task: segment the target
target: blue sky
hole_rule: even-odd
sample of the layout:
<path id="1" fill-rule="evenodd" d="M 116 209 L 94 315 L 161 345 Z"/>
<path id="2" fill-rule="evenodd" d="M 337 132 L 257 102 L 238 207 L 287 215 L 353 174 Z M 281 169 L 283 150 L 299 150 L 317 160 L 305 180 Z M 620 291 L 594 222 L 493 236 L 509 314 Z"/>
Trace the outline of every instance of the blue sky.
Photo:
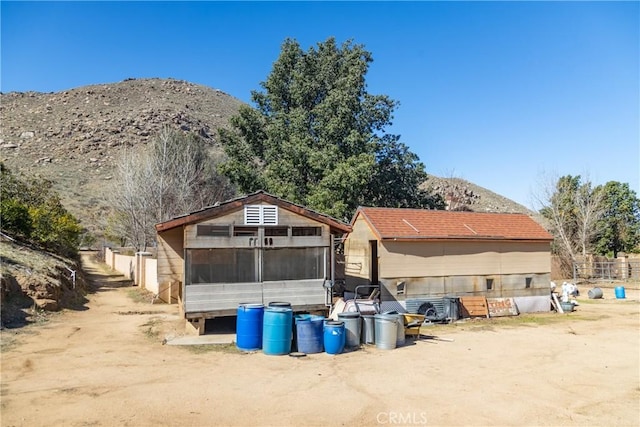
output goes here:
<path id="1" fill-rule="evenodd" d="M 294 38 L 306 49 L 333 36 L 340 42 L 350 39 L 365 46 L 375 58 L 366 77 L 370 94 L 386 94 L 401 103 L 387 132 L 396 134 L 421 158 L 430 174 L 464 178 L 530 207 L 542 174 L 584 175 L 597 185 L 611 180 L 625 182 L 640 195 L 640 2 L 85 2 L 4 2 L 0 3 L 1 37 L 1 92 L 30 91 L 53 92 L 91 84 L 118 82 L 130 77 L 172 77 L 216 88 L 249 103 L 251 93 L 266 78 L 285 38 Z"/>

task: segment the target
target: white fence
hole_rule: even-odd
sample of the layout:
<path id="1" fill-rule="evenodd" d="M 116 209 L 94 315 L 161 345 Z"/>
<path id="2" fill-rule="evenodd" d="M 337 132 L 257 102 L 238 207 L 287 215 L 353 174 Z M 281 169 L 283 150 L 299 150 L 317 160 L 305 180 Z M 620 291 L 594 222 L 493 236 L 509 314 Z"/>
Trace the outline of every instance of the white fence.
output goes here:
<path id="1" fill-rule="evenodd" d="M 104 255 L 104 262 L 112 269 L 122 274 L 129 279 L 134 281 L 135 284 L 157 296 L 160 299 L 166 302 L 170 301 L 159 288 L 157 277 L 157 260 L 151 257 L 151 254 L 146 252 L 139 252 L 134 255 L 121 255 L 117 249 L 105 248 Z"/>

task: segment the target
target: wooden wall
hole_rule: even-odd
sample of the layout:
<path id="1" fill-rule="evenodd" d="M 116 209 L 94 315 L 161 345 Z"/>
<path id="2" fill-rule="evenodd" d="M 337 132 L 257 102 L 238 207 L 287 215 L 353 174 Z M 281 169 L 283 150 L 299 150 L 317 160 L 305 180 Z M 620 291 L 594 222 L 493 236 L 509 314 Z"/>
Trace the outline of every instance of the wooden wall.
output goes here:
<path id="1" fill-rule="evenodd" d="M 377 239 L 367 222 L 359 216 L 352 228 L 352 232 L 348 236 L 344 244 L 345 262 L 345 275 L 353 280 L 356 278 L 361 280 L 358 282 L 364 282 L 368 281 L 370 273 L 370 263 L 371 251 L 369 241 Z"/>
<path id="2" fill-rule="evenodd" d="M 192 249 L 199 248 L 244 247 L 249 246 L 249 237 L 227 237 L 197 236 L 197 225 L 230 225 L 245 226 L 244 221 L 244 208 L 239 209 L 239 210 L 224 216 L 200 222 L 196 224 L 185 226 L 185 240 L 184 247 Z M 326 225 L 309 218 L 299 215 L 278 207 L 278 226 L 294 226 L 322 227 L 322 237 L 297 237 L 293 238 L 281 237 L 272 237 L 275 246 L 281 247 L 330 246 L 330 227 Z"/>
<path id="3" fill-rule="evenodd" d="M 183 227 L 178 227 L 173 229 L 158 233 L 158 250 L 157 261 L 158 259 L 157 279 L 161 297 L 163 301 L 170 303 L 176 302 L 182 296 L 182 290 L 184 266 L 183 235 Z"/>

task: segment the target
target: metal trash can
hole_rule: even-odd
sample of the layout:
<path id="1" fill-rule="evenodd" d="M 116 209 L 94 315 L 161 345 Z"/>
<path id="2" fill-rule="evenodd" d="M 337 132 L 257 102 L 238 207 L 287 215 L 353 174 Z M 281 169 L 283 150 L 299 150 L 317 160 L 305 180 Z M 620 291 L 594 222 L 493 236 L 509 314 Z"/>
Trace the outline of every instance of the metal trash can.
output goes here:
<path id="1" fill-rule="evenodd" d="M 396 334 L 396 346 L 400 346 L 405 344 L 405 332 L 404 315 L 395 311 L 390 311 L 383 313 L 388 315 L 395 316 L 396 320 L 397 333 Z"/>
<path id="2" fill-rule="evenodd" d="M 362 315 L 362 344 L 375 344 L 375 320 L 374 315 Z"/>
<path id="3" fill-rule="evenodd" d="M 361 318 L 360 313 L 356 312 L 344 312 L 338 314 L 339 321 L 343 321 L 345 325 L 345 335 L 346 333 L 345 346 L 348 348 L 354 348 L 359 347 L 360 343 L 361 331 Z"/>
<path id="4" fill-rule="evenodd" d="M 397 334 L 398 330 L 397 323 L 397 315 L 389 314 L 374 314 L 375 324 L 375 342 L 376 348 L 388 350 L 395 349 L 397 345 Z"/>

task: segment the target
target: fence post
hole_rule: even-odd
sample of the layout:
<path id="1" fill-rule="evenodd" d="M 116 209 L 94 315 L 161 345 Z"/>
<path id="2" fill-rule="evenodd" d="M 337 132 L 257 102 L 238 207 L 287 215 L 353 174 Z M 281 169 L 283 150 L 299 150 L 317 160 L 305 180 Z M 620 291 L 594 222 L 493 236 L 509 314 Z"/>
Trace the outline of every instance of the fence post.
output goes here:
<path id="1" fill-rule="evenodd" d="M 112 256 L 111 255 L 110 265 L 111 269 L 115 269 L 116 264 L 115 259 L 116 259 L 116 255 L 121 251 L 114 249 L 110 251 Z"/>
<path id="2" fill-rule="evenodd" d="M 628 262 L 626 254 L 618 254 L 618 262 L 619 268 L 621 272 L 621 279 L 625 281 L 628 277 Z"/>
<path id="3" fill-rule="evenodd" d="M 146 252 L 138 252 L 134 255 L 136 255 L 136 269 L 134 279 L 134 283 L 142 288 L 146 288 L 145 283 L 145 260 L 153 254 Z"/>

